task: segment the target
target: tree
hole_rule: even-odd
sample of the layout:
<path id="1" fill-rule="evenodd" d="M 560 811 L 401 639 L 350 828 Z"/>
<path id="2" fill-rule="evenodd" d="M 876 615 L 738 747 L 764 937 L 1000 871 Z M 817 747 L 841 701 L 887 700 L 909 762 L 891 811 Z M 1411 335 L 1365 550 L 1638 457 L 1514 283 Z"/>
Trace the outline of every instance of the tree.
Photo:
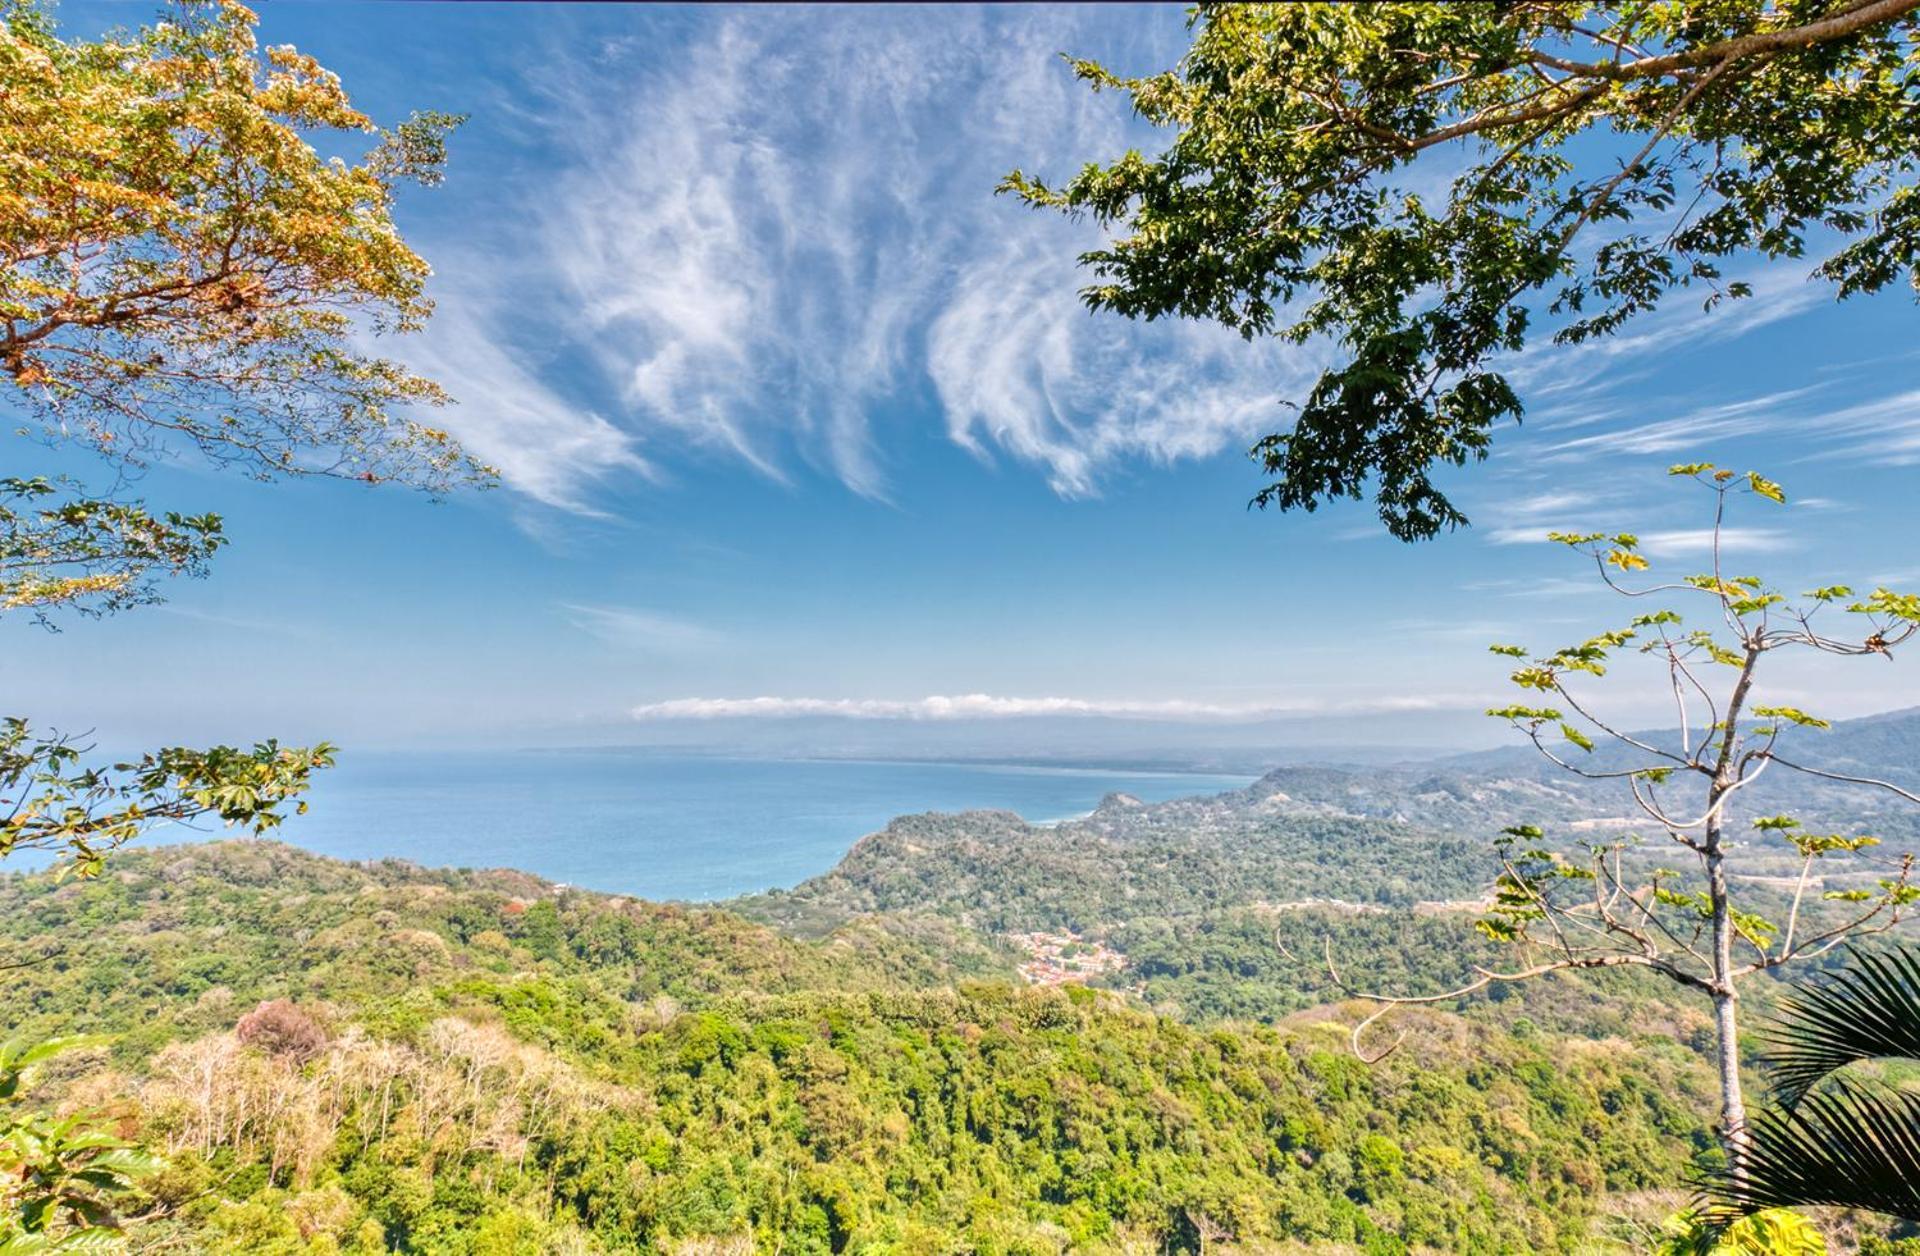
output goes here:
<path id="1" fill-rule="evenodd" d="M 1634 534 L 1551 534 L 1553 539 L 1591 557 L 1605 586 L 1627 598 L 1682 595 L 1704 605 L 1711 628 L 1689 628 L 1673 609 L 1652 610 L 1576 645 L 1536 658 L 1519 646 L 1493 645 L 1494 652 L 1521 661 L 1510 679 L 1536 701 L 1488 712 L 1516 726 L 1554 765 L 1585 779 L 1624 785 L 1638 811 L 1660 831 L 1654 851 L 1632 836 L 1604 837 L 1559 850 L 1533 825 L 1509 827 L 1497 843 L 1500 864 L 1491 911 L 1478 925 L 1491 940 L 1516 947 L 1524 961 L 1509 969 L 1479 968 L 1473 982 L 1433 996 L 1387 997 L 1353 1031 L 1356 1051 L 1367 1028 L 1396 1006 L 1456 999 L 1496 984 L 1526 981 L 1557 972 L 1634 968 L 1657 974 L 1710 1001 L 1714 1015 L 1721 1109 L 1719 1132 L 1734 1176 L 1742 1175 L 1751 1143 L 1741 1081 L 1737 1007 L 1742 980 L 1827 953 L 1851 940 L 1893 928 L 1920 892 L 1911 882 L 1912 855 L 1895 860 L 1883 875 L 1859 873 L 1878 839 L 1865 835 L 1814 833 L 1791 815 L 1759 816 L 1751 823 L 1761 839 L 1780 843 L 1798 868 L 1772 919 L 1759 889 L 1737 889 L 1730 875 L 1732 805 L 1772 768 L 1917 798 L 1891 783 L 1828 770 L 1808 762 L 1793 743 L 1830 725 L 1796 707 L 1764 704 L 1754 690 L 1762 663 L 1788 649 L 1844 657 L 1885 656 L 1920 632 L 1920 597 L 1878 589 L 1862 598 L 1840 584 L 1808 591 L 1797 604 L 1756 578 L 1723 570 L 1721 540 L 1729 500 L 1734 494 L 1784 504 L 1784 490 L 1757 474 L 1739 475 L 1701 463 L 1672 467 L 1672 474 L 1704 485 L 1714 494 L 1711 571 L 1644 587 L 1622 583 L 1650 566 Z M 1577 682 L 1604 677 L 1614 656 L 1631 648 L 1654 663 L 1675 704 L 1677 731 L 1670 735 L 1630 733 L 1602 714 Z M 1815 621 L 1837 607 L 1862 622 L 1844 636 Z M 1691 872 L 1660 866 L 1661 854 L 1678 852 Z M 1818 900 L 1809 901 L 1817 867 L 1823 870 Z"/>
<path id="2" fill-rule="evenodd" d="M 24 718 L 0 718 L 0 860 L 21 851 L 47 852 L 62 861 L 62 872 L 90 877 L 100 870 L 107 854 L 156 823 L 188 823 L 208 817 L 261 834 L 281 824 L 291 801 L 297 814 L 307 807 L 297 796 L 306 791 L 312 772 L 332 765 L 334 749 L 324 742 L 309 748 L 284 748 L 269 740 L 249 750 L 219 746 L 204 751 L 170 746 L 109 768 L 81 766 L 80 759 L 88 749 L 67 736 L 34 736 Z"/>
<path id="3" fill-rule="evenodd" d="M 1496 425 L 1524 409 L 1499 360 L 1526 347 L 1544 314 L 1558 345 L 1609 335 L 1680 288 L 1703 291 L 1708 308 L 1749 291 L 1722 268 L 1740 258 L 1784 264 L 1830 246 L 1814 273 L 1845 297 L 1920 278 L 1920 131 L 1911 121 L 1920 89 L 1920 0 L 1732 0 L 1680 5 L 1527 0 L 1504 4 L 1200 4 L 1191 48 L 1176 70 L 1133 79 L 1080 59 L 1073 71 L 1096 90 L 1120 90 L 1142 118 L 1175 134 L 1157 157 L 1133 151 L 1056 184 L 1014 170 L 1001 185 L 1030 205 L 1090 216 L 1116 236 L 1080 259 L 1097 280 L 1081 293 L 1089 307 L 1147 319 L 1176 316 L 1217 321 L 1249 338 L 1328 339 L 1342 356 L 1298 403 L 1294 427 L 1261 440 L 1253 452 L 1275 479 L 1254 501 L 1291 510 L 1373 492 L 1383 521 L 1401 539 L 1424 538 L 1467 521 L 1431 478 L 1436 468 L 1485 458 Z"/>
<path id="4" fill-rule="evenodd" d="M 1772 1071 L 1774 1103 L 1757 1113 L 1743 1174 L 1721 1176 L 1711 1186 L 1722 1220 L 1768 1208 L 1825 1204 L 1876 1211 L 1920 1224 L 1920 1096 L 1911 1091 L 1864 1084 L 1841 1074 L 1850 1065 L 1869 1060 L 1920 1060 L 1920 951 L 1860 955 L 1830 982 L 1804 990 L 1785 1002 L 1770 1034 L 1774 1044 L 1762 1058 Z"/>
<path id="5" fill-rule="evenodd" d="M 50 611 L 67 606 L 102 614 L 158 599 L 157 578 L 164 575 L 204 575 L 207 561 L 225 542 L 218 516 L 154 515 L 137 505 L 89 499 L 50 502 L 59 490 L 48 478 L 0 478 L 0 612 L 28 609 L 46 626 L 52 626 Z"/>
<path id="6" fill-rule="evenodd" d="M 259 48 L 253 14 L 236 3 L 181 2 L 156 24 L 91 42 L 61 40 L 43 8 L 18 0 L 0 8 L 0 364 L 15 404 L 49 441 L 80 442 L 126 470 L 191 455 L 262 478 L 316 474 L 442 490 L 491 477 L 446 433 L 411 413 L 448 400 L 438 385 L 359 349 L 366 337 L 419 330 L 432 310 L 423 292 L 429 266 L 402 241 L 391 215 L 400 183 L 439 183 L 452 115 L 427 113 L 383 133 L 352 107 L 336 76 L 290 47 Z M 332 748 L 164 749 L 111 769 L 82 769 L 75 738 L 34 733 L 23 718 L 0 724 L 0 858 L 22 848 L 59 852 L 83 875 L 98 869 L 102 854 L 156 821 L 212 816 L 259 831 L 276 823 Z M 150 511 L 142 502 L 90 496 L 71 482 L 19 476 L 0 479 L 0 613 L 100 615 L 157 600 L 162 577 L 201 574 L 226 539 L 218 516 Z M 357 164 L 319 154 L 308 136 L 376 135 L 373 150 Z"/>
<path id="7" fill-rule="evenodd" d="M 355 348 L 359 335 L 418 331 L 432 311 L 423 289 L 430 268 L 401 240 L 391 216 L 397 184 L 439 182 L 452 115 L 423 113 L 387 133 L 358 165 L 320 156 L 307 134 L 376 132 L 327 70 L 290 47 L 258 48 L 254 15 L 236 3 L 187 2 L 153 27 L 92 42 L 59 40 L 39 8 L 13 3 L 0 30 L 0 156 L 8 192 L 0 201 L 0 359 L 20 405 L 41 417 L 51 437 L 80 440 L 119 460 L 169 455 L 183 447 L 257 475 L 328 474 L 373 481 L 397 479 L 441 490 L 483 473 L 445 432 L 406 415 L 405 407 L 444 403 L 440 386 Z"/>

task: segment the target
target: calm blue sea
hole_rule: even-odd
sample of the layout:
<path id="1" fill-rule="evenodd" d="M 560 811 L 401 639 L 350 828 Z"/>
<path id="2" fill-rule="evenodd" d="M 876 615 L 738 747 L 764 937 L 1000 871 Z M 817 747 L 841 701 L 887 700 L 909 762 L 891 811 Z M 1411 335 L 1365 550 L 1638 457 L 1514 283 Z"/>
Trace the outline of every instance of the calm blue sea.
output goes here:
<path id="1" fill-rule="evenodd" d="M 832 867 L 854 841 L 903 813 L 1005 808 L 1037 822 L 1085 814 L 1109 791 L 1126 791 L 1149 802 L 1245 786 L 1251 777 L 960 764 L 741 759 L 588 751 L 491 753 L 351 753 L 315 780 L 309 814 L 289 819 L 278 836 L 320 854 L 349 859 L 400 857 L 435 866 L 519 868 L 572 885 L 657 899 L 713 899 L 793 884 Z"/>

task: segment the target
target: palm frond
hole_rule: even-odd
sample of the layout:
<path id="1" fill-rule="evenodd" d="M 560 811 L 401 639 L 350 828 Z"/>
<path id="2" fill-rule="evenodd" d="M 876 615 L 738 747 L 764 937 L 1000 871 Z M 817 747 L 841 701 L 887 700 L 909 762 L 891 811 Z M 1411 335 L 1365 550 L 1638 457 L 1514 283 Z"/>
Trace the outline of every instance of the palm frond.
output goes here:
<path id="1" fill-rule="evenodd" d="M 1908 1057 L 1920 1059 L 1920 951 L 1903 949 L 1879 954 L 1857 954 L 1848 968 L 1823 985 L 1805 988 L 1785 1001 L 1768 1030 L 1775 1044 L 1759 1058 L 1770 1068 L 1774 1097 L 1789 1110 L 1797 1106 L 1821 1080 L 1849 1063 L 1869 1058 Z"/>
<path id="2" fill-rule="evenodd" d="M 1770 1107 L 1761 1111 L 1749 1125 L 1751 1143 L 1743 1176 L 1722 1175 L 1703 1186 L 1713 1217 L 1724 1220 L 1762 1208 L 1826 1205 L 1864 1209 L 1920 1223 L 1920 1094 L 1846 1084 L 1805 1096 L 1795 1108 Z"/>

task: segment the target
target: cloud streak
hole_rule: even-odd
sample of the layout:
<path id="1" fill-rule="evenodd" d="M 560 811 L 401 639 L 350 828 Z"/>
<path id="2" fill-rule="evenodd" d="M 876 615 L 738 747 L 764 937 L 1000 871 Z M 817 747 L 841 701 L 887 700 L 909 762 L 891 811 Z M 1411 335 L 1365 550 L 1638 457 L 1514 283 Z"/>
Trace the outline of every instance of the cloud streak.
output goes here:
<path id="1" fill-rule="evenodd" d="M 562 603 L 558 608 L 572 626 L 613 646 L 648 652 L 668 652 L 708 646 L 721 640 L 720 634 L 709 628 L 674 617 L 638 608 Z"/>
<path id="2" fill-rule="evenodd" d="M 1715 535 L 1710 528 L 1661 530 L 1638 533 L 1640 551 L 1649 557 L 1668 558 L 1710 553 Z M 1798 548 L 1799 544 L 1791 534 L 1778 529 L 1743 527 L 1724 527 L 1720 533 L 1721 551 L 1727 554 L 1750 554 L 1786 552 Z M 1485 537 L 1493 545 L 1545 543 L 1548 539 L 1544 529 L 1529 526 L 1491 529 Z"/>
<path id="3" fill-rule="evenodd" d="M 743 462 L 777 481 L 809 468 L 871 498 L 889 498 L 899 422 L 936 402 L 939 431 L 977 457 L 1036 467 L 1061 496 L 1093 496 L 1119 468 L 1213 456 L 1282 423 L 1277 397 L 1307 384 L 1317 368 L 1315 350 L 1246 342 L 1218 327 L 1174 320 L 1146 324 L 1086 311 L 1076 293 L 1086 279 L 1073 259 L 1101 238 L 1090 225 L 1032 213 L 992 191 L 1014 165 L 1057 171 L 1153 139 L 1115 100 L 1087 92 L 1058 61 L 1059 49 L 1111 46 L 1099 21 L 1069 10 L 987 9 L 732 13 L 693 25 L 685 46 L 666 56 L 654 40 L 605 41 L 592 59 L 576 53 L 542 64 L 526 84 L 541 99 L 524 140 L 560 157 L 559 172 L 519 199 L 499 263 L 460 271 L 492 276 L 494 291 L 448 294 L 429 362 L 465 402 L 454 426 L 517 487 L 550 506 L 582 511 L 617 476 L 649 473 L 668 450 Z M 1176 57 L 1183 41 L 1169 20 L 1167 46 L 1138 54 L 1156 62 Z"/>
<path id="4" fill-rule="evenodd" d="M 463 399 L 454 428 L 535 501 L 589 513 L 603 489 L 690 456 L 742 463 L 779 482 L 810 471 L 884 501 L 931 401 L 939 433 L 981 460 L 1034 468 L 1062 497 L 1092 497 L 1126 468 L 1213 457 L 1287 423 L 1279 399 L 1300 397 L 1333 357 L 1326 345 L 1247 341 L 1213 324 L 1090 314 L 1076 293 L 1089 278 L 1074 259 L 1103 239 L 1095 225 L 1031 212 L 991 191 L 1013 166 L 1059 175 L 1089 158 L 1163 143 L 1110 95 L 1091 94 L 1059 64 L 1060 49 L 1120 54 L 1128 64 L 1167 65 L 1186 45 L 1177 22 L 1142 21 L 1120 36 L 1101 15 L 1014 8 L 702 12 L 697 19 L 531 60 L 522 143 L 556 165 L 534 187 L 497 188 L 510 227 L 480 265 L 459 265 L 472 290 L 448 293 L 424 363 Z M 1818 400 L 1806 388 L 1707 406 L 1643 423 L 1608 395 L 1678 353 L 1734 339 L 1828 302 L 1832 289 L 1784 266 L 1747 274 L 1755 295 L 1708 315 L 1683 294 L 1615 336 L 1572 347 L 1539 342 L 1506 364 L 1551 438 L 1526 450 L 1543 462 L 1675 452 L 1783 426 Z M 1881 426 L 1865 411 L 1815 426 L 1850 456 L 1920 460 L 1920 421 Z"/>
<path id="5" fill-rule="evenodd" d="M 434 419 L 456 435 L 471 455 L 499 470 L 503 483 L 541 504 L 567 512 L 591 515 L 603 513 L 591 503 L 597 485 L 623 474 L 655 477 L 658 469 L 640 453 L 636 436 L 563 394 L 545 379 L 538 365 L 506 347 L 497 298 L 488 293 L 464 289 L 439 293 L 436 315 L 425 335 L 405 344 L 381 347 L 403 358 L 412 369 L 446 384 L 456 403 Z"/>

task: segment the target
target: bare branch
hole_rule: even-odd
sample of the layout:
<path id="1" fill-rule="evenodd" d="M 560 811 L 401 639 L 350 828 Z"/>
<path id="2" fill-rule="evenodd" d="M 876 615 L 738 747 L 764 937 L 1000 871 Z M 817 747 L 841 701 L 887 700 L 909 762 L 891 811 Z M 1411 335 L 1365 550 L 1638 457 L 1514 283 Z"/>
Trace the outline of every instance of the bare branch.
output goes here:
<path id="1" fill-rule="evenodd" d="M 1778 763 L 1787 768 L 1813 776 L 1838 782 L 1880 788 L 1895 794 L 1911 802 L 1920 803 L 1920 796 L 1889 782 L 1873 778 L 1849 775 L 1817 769 L 1789 761 L 1770 751 L 1764 756 L 1768 761 Z"/>

